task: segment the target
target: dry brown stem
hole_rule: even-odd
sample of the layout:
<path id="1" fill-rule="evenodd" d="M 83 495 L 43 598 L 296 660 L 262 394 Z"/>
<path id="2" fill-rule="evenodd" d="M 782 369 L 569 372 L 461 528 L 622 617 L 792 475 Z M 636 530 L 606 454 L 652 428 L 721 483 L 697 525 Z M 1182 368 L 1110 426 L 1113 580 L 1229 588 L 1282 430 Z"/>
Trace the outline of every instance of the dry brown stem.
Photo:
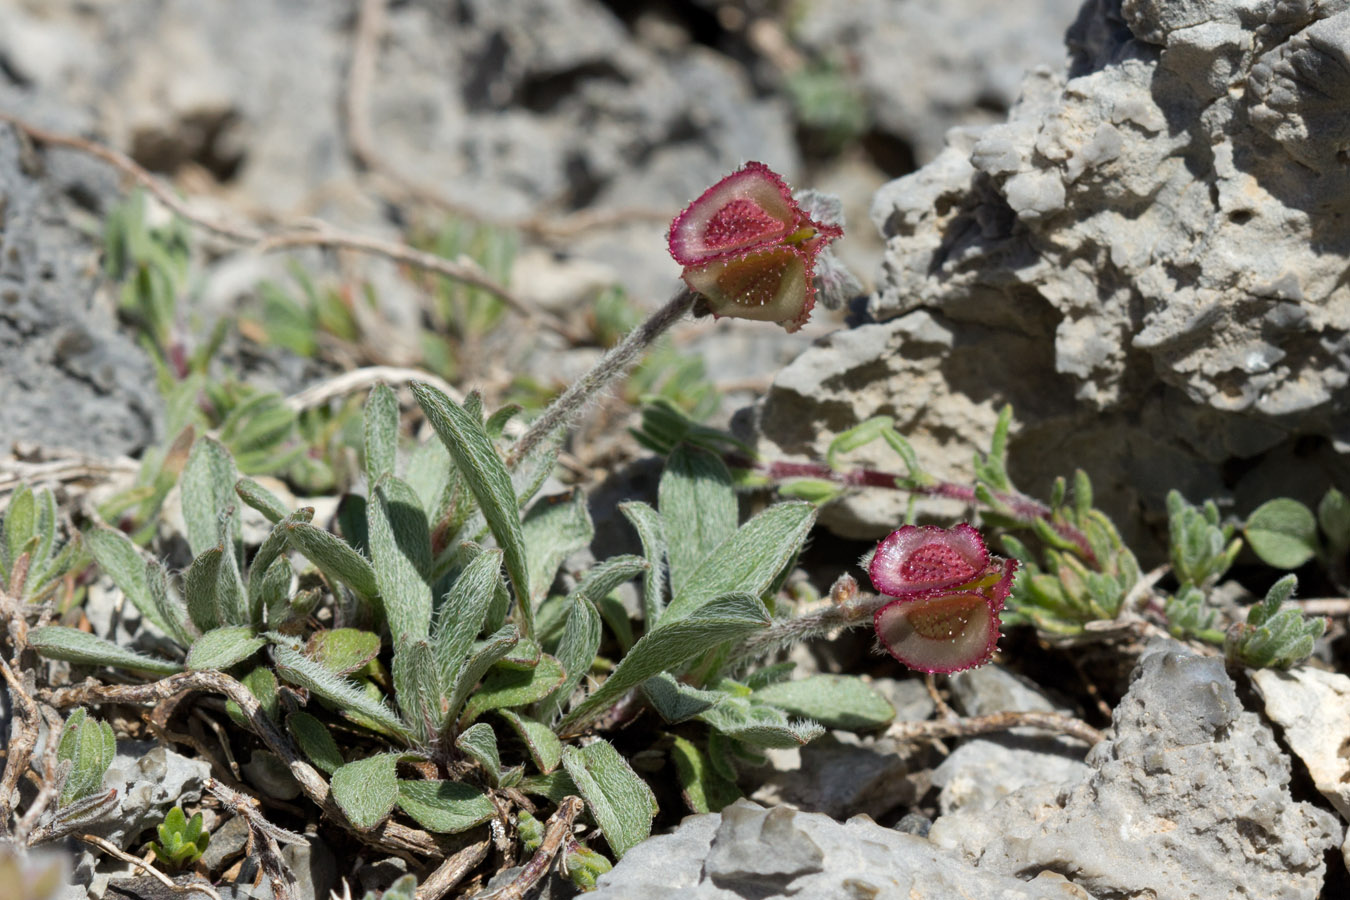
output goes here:
<path id="1" fill-rule="evenodd" d="M 453 889 L 486 858 L 492 842 L 486 839 L 465 847 L 445 860 L 416 890 L 416 900 L 437 900 Z"/>
<path id="2" fill-rule="evenodd" d="M 573 822 L 584 806 L 583 802 L 577 796 L 568 796 L 563 799 L 555 812 L 546 823 L 544 837 L 538 849 L 512 882 L 489 893 L 477 895 L 476 900 L 522 900 L 526 895 L 544 876 L 571 834 Z"/>
<path id="3" fill-rule="evenodd" d="M 202 893 L 217 900 L 221 900 L 220 895 L 208 884 L 197 882 L 179 885 L 162 872 L 155 868 L 149 863 L 122 850 L 103 838 L 92 834 L 80 834 L 79 839 L 124 862 L 134 865 L 157 880 L 172 892 L 181 894 Z"/>
<path id="4" fill-rule="evenodd" d="M 1081 720 L 1057 713 L 1043 712 L 1007 711 L 976 717 L 916 722 L 895 722 L 885 731 L 885 736 L 896 740 L 907 741 L 971 736 L 1004 731 L 1020 727 L 1031 727 L 1072 736 L 1093 745 L 1105 739 L 1104 734 Z"/>

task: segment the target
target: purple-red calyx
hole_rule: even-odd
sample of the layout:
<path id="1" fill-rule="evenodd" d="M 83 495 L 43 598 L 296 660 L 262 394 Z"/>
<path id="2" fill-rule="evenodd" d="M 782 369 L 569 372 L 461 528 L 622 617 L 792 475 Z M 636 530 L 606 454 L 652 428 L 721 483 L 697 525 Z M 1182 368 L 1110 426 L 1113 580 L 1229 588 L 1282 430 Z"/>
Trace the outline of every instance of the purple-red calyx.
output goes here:
<path id="1" fill-rule="evenodd" d="M 976 667 L 990 661 L 1000 635 L 1000 615 L 1011 588 L 1018 562 L 990 555 L 980 533 L 965 523 L 951 528 L 905 525 L 880 542 L 868 570 L 875 590 L 893 599 L 875 612 L 874 624 L 879 640 L 898 661 L 910 668 L 931 673 L 950 673 Z"/>
<path id="2" fill-rule="evenodd" d="M 786 183 L 763 163 L 750 162 L 709 189 L 673 220 L 669 235 L 670 254 L 684 269 L 682 276 L 689 288 L 704 297 L 714 315 L 778 322 L 790 332 L 798 330 L 808 320 L 816 298 L 816 258 L 829 242 L 843 235 L 842 227 L 813 220 L 793 197 Z"/>

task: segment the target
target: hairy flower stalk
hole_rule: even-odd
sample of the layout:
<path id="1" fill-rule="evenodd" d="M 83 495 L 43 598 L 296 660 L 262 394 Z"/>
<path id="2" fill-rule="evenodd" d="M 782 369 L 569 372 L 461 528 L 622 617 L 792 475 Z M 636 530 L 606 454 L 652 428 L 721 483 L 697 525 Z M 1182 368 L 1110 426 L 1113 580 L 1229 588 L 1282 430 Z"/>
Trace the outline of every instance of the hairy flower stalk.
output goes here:
<path id="1" fill-rule="evenodd" d="M 687 286 L 602 357 L 600 361 L 553 402 L 511 449 L 505 464 L 512 470 L 550 435 L 578 414 L 610 383 L 627 372 L 650 345 L 698 302 L 714 315 L 776 322 L 795 332 L 809 319 L 818 289 L 828 295 L 848 288 L 848 280 L 828 254 L 827 245 L 844 233 L 840 222 L 827 220 L 828 206 L 812 195 L 813 209 L 820 205 L 827 213 L 808 214 L 779 176 L 762 163 L 751 162 L 707 190 L 673 220 L 668 238 L 671 255 L 684 269 L 681 276 Z"/>

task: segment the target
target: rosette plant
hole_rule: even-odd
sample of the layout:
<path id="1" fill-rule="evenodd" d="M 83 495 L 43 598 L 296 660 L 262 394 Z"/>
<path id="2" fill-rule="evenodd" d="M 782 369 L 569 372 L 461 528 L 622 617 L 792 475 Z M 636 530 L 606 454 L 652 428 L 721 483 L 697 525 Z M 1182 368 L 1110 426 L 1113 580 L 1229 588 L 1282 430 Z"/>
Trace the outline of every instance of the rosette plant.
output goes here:
<path id="1" fill-rule="evenodd" d="M 963 522 L 952 528 L 906 525 L 881 541 L 869 565 L 869 577 L 878 592 L 892 599 L 876 610 L 873 621 L 879 639 L 890 654 L 907 667 L 930 673 L 950 673 L 976 667 L 989 661 L 1000 635 L 1000 614 L 1010 592 L 1018 561 L 991 556 L 978 531 Z"/>

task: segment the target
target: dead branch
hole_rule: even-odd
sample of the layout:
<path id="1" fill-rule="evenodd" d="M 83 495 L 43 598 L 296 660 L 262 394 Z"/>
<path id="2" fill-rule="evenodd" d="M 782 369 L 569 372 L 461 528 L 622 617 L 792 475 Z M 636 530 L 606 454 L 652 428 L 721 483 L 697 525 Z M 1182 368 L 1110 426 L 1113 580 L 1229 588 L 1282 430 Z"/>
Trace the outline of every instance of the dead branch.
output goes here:
<path id="1" fill-rule="evenodd" d="M 11 834 L 10 817 L 19 780 L 28 769 L 31 756 L 39 736 L 39 715 L 37 706 L 26 687 L 7 662 L 0 657 L 0 670 L 10 690 L 12 708 L 17 708 L 21 722 L 18 732 L 10 741 L 6 755 L 4 775 L 0 782 L 0 835 L 7 836 Z"/>
<path id="2" fill-rule="evenodd" d="M 572 824 L 584 805 L 577 796 L 569 796 L 564 798 L 546 824 L 544 837 L 538 849 L 512 882 L 487 894 L 478 895 L 477 900 L 522 900 L 526 895 L 545 875 L 567 839 L 571 837 Z"/>
<path id="3" fill-rule="evenodd" d="M 186 894 L 195 892 L 202 893 L 217 900 L 221 900 L 220 896 L 209 884 L 195 882 L 184 885 L 179 885 L 162 872 L 155 868 L 149 863 L 122 850 L 103 838 L 92 834 L 81 834 L 77 838 L 124 862 L 134 865 L 158 881 L 174 893 Z"/>
<path id="4" fill-rule="evenodd" d="M 487 857 L 491 844 L 489 838 L 469 845 L 445 860 L 418 888 L 415 896 L 417 900 L 437 900 L 452 890 Z"/>
<path id="5" fill-rule="evenodd" d="M 1031 727 L 1072 736 L 1093 745 L 1105 739 L 1104 734 L 1081 720 L 1057 713 L 1041 712 L 1005 711 L 984 716 L 965 718 L 916 722 L 894 722 L 885 733 L 886 737 L 901 741 L 928 740 L 957 737 L 966 737 L 1009 730 L 1020 727 Z"/>

